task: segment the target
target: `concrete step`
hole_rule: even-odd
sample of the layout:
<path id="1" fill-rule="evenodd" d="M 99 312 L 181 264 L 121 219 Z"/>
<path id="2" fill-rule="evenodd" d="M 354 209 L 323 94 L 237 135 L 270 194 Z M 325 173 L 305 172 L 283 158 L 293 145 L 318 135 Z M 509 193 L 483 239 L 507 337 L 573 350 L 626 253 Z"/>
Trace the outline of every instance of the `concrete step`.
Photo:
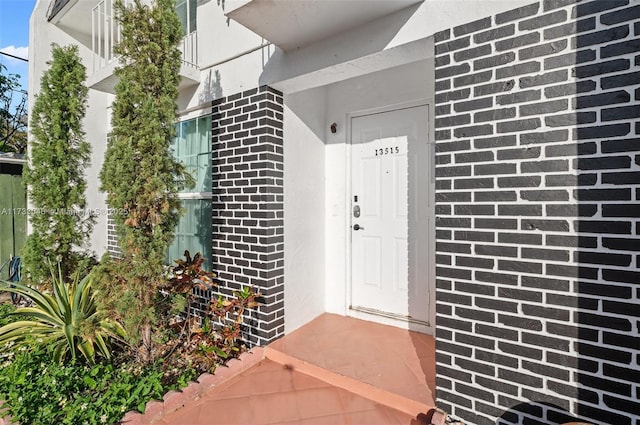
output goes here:
<path id="1" fill-rule="evenodd" d="M 416 418 L 428 416 L 430 420 L 435 413 L 428 413 L 434 411 L 435 406 L 425 404 L 394 393 L 390 391 L 376 387 L 372 385 L 318 366 L 281 351 L 271 348 L 268 345 L 265 349 L 265 357 L 270 360 L 279 363 L 296 371 L 306 374 L 335 386 L 346 390 L 385 406 L 389 407 L 408 414 Z M 435 414 L 435 418 L 436 422 L 433 424 L 444 424 L 444 416 L 441 421 L 437 418 L 439 414 Z M 426 425 L 430 422 L 424 422 Z"/>

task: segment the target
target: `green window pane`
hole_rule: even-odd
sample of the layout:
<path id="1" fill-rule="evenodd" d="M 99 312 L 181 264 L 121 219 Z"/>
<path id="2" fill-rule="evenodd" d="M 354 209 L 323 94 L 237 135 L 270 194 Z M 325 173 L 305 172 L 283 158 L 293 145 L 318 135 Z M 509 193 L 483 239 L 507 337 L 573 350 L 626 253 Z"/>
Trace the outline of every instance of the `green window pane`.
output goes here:
<path id="1" fill-rule="evenodd" d="M 176 5 L 176 12 L 178 16 L 181 23 L 184 35 L 186 35 L 197 30 L 197 0 L 177 0 Z"/>
<path id="2" fill-rule="evenodd" d="M 184 212 L 176 229 L 175 238 L 168 250 L 167 255 L 167 263 L 174 264 L 174 260 L 183 258 L 184 251 L 188 250 L 192 256 L 199 252 L 205 257 L 204 268 L 211 271 L 212 242 L 211 223 L 211 200 L 207 199 L 190 199 L 181 201 Z"/>
<path id="3" fill-rule="evenodd" d="M 197 0 L 189 0 L 189 29 L 188 33 L 190 33 L 196 31 L 197 27 Z"/>
<path id="4" fill-rule="evenodd" d="M 210 116 L 207 116 L 181 122 L 176 124 L 176 136 L 172 144 L 172 151 L 176 158 L 185 165 L 185 167 L 194 179 L 196 183 L 195 187 L 186 189 L 181 193 L 211 193 L 211 120 Z M 167 264 L 174 264 L 174 260 L 182 258 L 186 249 L 193 255 L 198 251 L 205 257 L 205 267 L 210 270 L 212 253 L 211 218 L 212 203 L 210 199 L 181 199 L 183 213 L 175 232 L 175 238 L 167 253 Z"/>
<path id="5" fill-rule="evenodd" d="M 186 121 L 177 124 L 176 137 L 172 146 L 174 154 L 178 160 L 184 164 L 187 170 L 194 179 L 196 183 L 194 188 L 183 190 L 183 193 L 193 192 L 200 193 L 204 192 L 207 193 L 211 192 L 211 118 L 208 116 Z"/>
<path id="6" fill-rule="evenodd" d="M 188 17 L 187 0 L 178 0 L 176 6 L 176 12 L 182 25 L 183 30 L 183 34 L 189 34 L 188 21 L 189 23 Z"/>

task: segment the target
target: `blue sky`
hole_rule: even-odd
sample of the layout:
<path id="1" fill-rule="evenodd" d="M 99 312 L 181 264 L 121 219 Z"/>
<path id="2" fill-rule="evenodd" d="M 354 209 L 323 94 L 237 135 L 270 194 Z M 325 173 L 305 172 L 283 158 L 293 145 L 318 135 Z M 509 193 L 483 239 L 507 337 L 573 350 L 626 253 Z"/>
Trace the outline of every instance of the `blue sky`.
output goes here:
<path id="1" fill-rule="evenodd" d="M 29 39 L 29 22 L 30 16 L 36 2 L 36 0 L 0 0 L 0 51 L 6 52 L 21 57 L 27 58 Z M 0 60 L 7 68 L 9 73 L 13 73 L 21 75 L 21 82 L 25 91 L 27 88 L 27 81 L 28 63 L 9 58 L 0 54 Z"/>

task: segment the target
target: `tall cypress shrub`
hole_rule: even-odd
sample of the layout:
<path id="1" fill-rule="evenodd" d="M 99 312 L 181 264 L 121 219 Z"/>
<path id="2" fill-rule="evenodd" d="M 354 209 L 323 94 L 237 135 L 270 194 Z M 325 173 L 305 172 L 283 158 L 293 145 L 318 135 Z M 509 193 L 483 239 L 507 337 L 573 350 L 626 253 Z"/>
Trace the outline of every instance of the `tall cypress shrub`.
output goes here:
<path id="1" fill-rule="evenodd" d="M 81 257 L 82 247 L 91 232 L 95 218 L 86 213 L 85 182 L 84 171 L 89 162 L 91 149 L 81 125 L 85 115 L 88 89 L 85 85 L 86 71 L 78 54 L 77 46 L 63 47 L 52 45 L 52 60 L 48 62 L 49 68 L 41 77 L 40 92 L 35 101 L 31 113 L 31 128 L 32 137 L 28 154 L 28 161 L 23 177 L 32 207 L 29 219 L 32 229 L 22 253 L 25 270 L 32 280 L 38 282 L 50 277 L 49 263 L 59 262 L 63 275 L 67 277 L 72 273 Z"/>
<path id="2" fill-rule="evenodd" d="M 119 312 L 134 343 L 139 343 L 141 361 L 149 361 L 153 359 L 152 331 L 155 315 L 154 301 L 159 287 L 163 282 L 163 270 L 167 248 L 173 240 L 180 213 L 180 204 L 177 194 L 186 181 L 191 181 L 183 167 L 172 155 L 170 147 L 175 134 L 174 126 L 177 118 L 177 102 L 181 53 L 178 46 L 182 38 L 181 24 L 175 10 L 175 0 L 155 0 L 152 5 L 143 4 L 138 0 L 125 7 L 121 0 L 115 6 L 121 27 L 121 41 L 114 49 L 120 60 L 120 66 L 114 71 L 119 80 L 115 88 L 116 95 L 112 115 L 112 132 L 107 147 L 105 159 L 100 175 L 101 189 L 107 193 L 107 203 L 112 209 L 125 212 L 114 215 L 121 251 L 126 268 L 121 284 L 113 284 L 105 290 L 108 302 Z"/>

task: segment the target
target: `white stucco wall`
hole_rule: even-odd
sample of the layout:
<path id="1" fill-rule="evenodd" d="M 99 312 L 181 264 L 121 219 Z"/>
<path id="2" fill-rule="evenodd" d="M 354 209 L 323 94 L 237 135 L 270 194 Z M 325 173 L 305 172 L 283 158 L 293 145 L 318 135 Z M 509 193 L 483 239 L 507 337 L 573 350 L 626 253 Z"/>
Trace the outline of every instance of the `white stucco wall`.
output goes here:
<path id="1" fill-rule="evenodd" d="M 285 333 L 289 333 L 325 311 L 325 219 L 325 149 L 324 140 L 327 122 L 324 111 L 326 100 L 326 90 L 322 88 L 285 96 L 284 123 L 285 140 L 284 145 L 284 197 L 285 295 L 284 299 L 285 311 Z M 327 276 L 332 276 L 330 269 Z"/>
<path id="2" fill-rule="evenodd" d="M 101 92 L 91 90 L 89 94 L 87 113 L 85 120 L 85 130 L 87 134 L 87 139 L 92 146 L 91 159 L 91 166 L 86 170 L 87 186 L 87 197 L 88 207 L 97 212 L 96 221 L 91 239 L 91 248 L 96 254 L 98 259 L 106 252 L 107 244 L 107 233 L 106 194 L 99 190 L 100 184 L 99 173 L 103 165 L 107 142 L 107 135 L 110 129 L 111 113 L 110 106 L 114 98 Z"/>
<path id="3" fill-rule="evenodd" d="M 198 37 L 200 42 L 199 49 L 199 64 L 201 69 L 205 69 L 214 63 L 228 59 L 242 52 L 256 47 L 263 43 L 263 39 L 258 35 L 224 15 L 226 11 L 226 1 L 209 0 L 200 4 L 197 9 L 197 23 Z"/>
<path id="4" fill-rule="evenodd" d="M 263 64 L 267 59 L 268 52 L 273 50 L 274 46 L 270 46 L 241 56 L 231 61 L 207 68 L 202 69 L 200 86 L 193 86 L 181 91 L 178 101 L 179 109 L 183 110 L 200 107 L 210 107 L 212 100 L 255 88 L 259 86 L 259 77 Z"/>
<path id="5" fill-rule="evenodd" d="M 268 46 L 250 53 L 242 54 L 268 43 L 259 36 L 241 25 L 225 16 L 225 1 L 208 0 L 201 3 L 197 8 L 198 65 L 201 72 L 201 82 L 199 86 L 193 86 L 181 91 L 179 99 L 179 109 L 182 110 L 207 106 L 212 100 L 257 87 L 259 78 L 264 65 L 276 47 Z"/>

